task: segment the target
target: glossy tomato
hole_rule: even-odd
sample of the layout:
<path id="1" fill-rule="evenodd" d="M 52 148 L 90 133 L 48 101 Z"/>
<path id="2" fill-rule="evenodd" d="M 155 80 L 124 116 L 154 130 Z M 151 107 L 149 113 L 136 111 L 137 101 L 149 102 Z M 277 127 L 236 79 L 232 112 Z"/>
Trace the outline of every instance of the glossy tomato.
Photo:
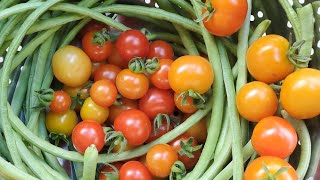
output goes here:
<path id="1" fill-rule="evenodd" d="M 150 59 L 154 57 L 157 57 L 159 60 L 164 59 L 174 59 L 174 52 L 172 47 L 171 46 L 171 45 L 164 41 L 160 40 L 155 40 L 157 41 L 153 41 L 150 45 L 149 53 L 147 58 Z"/>
<path id="2" fill-rule="evenodd" d="M 84 153 L 87 148 L 88 147 L 93 144 L 95 145 L 98 151 L 99 151 L 103 148 L 105 135 L 102 126 L 98 123 L 94 121 L 86 120 L 77 124 L 73 130 L 72 135 L 72 142 L 75 148 L 79 153 L 84 154 Z"/>
<path id="3" fill-rule="evenodd" d="M 256 81 L 247 84 L 242 87 L 238 92 L 236 101 L 238 110 L 241 116 L 248 120 L 253 122 L 257 122 L 266 117 L 274 115 L 277 110 L 278 106 L 278 100 L 276 95 L 272 88 L 268 85 L 262 82 Z"/>
<path id="4" fill-rule="evenodd" d="M 116 42 L 115 45 L 119 53 L 121 58 L 128 63 L 131 59 L 135 57 L 139 57 L 143 58 L 147 57 L 149 50 L 149 44 L 148 40 L 145 35 L 138 30 L 128 30 L 122 33 L 121 33 Z"/>
<path id="5" fill-rule="evenodd" d="M 268 35 L 263 37 L 262 37 L 255 41 L 249 48 L 247 52 L 247 66 L 250 73 L 256 80 L 264 82 L 268 84 L 271 83 L 275 83 L 283 79 L 287 76 L 294 71 L 294 65 L 288 60 L 287 53 L 289 49 L 289 44 L 288 40 L 278 35 Z"/>
<path id="6" fill-rule="evenodd" d="M 70 97 L 66 92 L 62 91 L 55 91 L 53 95 L 54 95 L 54 97 L 49 107 L 50 107 L 50 111 L 58 113 L 62 113 L 67 111 L 70 108 L 72 101 Z"/>
<path id="7" fill-rule="evenodd" d="M 119 174 L 119 180 L 152 180 L 152 176 L 147 168 L 141 163 L 137 161 L 128 161 L 130 162 L 126 162 L 120 169 Z"/>
<path id="8" fill-rule="evenodd" d="M 207 122 L 206 118 L 204 118 L 195 124 L 185 132 L 185 135 L 187 135 L 191 137 L 194 137 L 197 142 L 200 143 L 204 143 L 206 142 L 207 134 Z M 192 114 L 185 114 L 181 121 L 183 122 L 187 120 Z"/>
<path id="9" fill-rule="evenodd" d="M 135 145 L 140 145 L 144 143 L 148 138 L 150 134 L 151 130 L 151 124 L 150 120 L 147 115 L 143 112 L 139 110 L 133 109 L 128 110 L 124 111 L 118 115 L 114 122 L 114 129 L 123 133 L 124 136 L 128 142 L 128 144 Z"/>
<path id="10" fill-rule="evenodd" d="M 168 125 L 166 120 L 163 120 L 160 127 L 157 130 L 157 134 L 155 134 L 154 128 L 154 124 L 152 124 L 151 132 L 146 142 L 147 143 L 149 143 L 159 138 L 160 137 L 173 129 L 173 126 L 170 122 L 169 129 L 167 129 Z"/>
<path id="11" fill-rule="evenodd" d="M 193 157 L 189 157 L 186 155 L 181 155 L 179 154 L 178 160 L 182 162 L 184 165 L 187 171 L 188 170 L 192 169 L 195 166 L 199 159 L 201 154 L 201 150 L 197 150 L 192 152 Z M 181 145 L 181 141 L 185 143 L 189 140 L 190 136 L 183 134 L 175 139 L 168 144 L 173 147 L 173 148 L 178 154 L 181 149 L 182 149 Z M 195 147 L 199 145 L 198 144 L 196 140 L 194 139 L 191 145 L 191 147 Z"/>
<path id="12" fill-rule="evenodd" d="M 95 71 L 94 76 L 94 81 L 102 80 L 103 79 L 107 79 L 111 81 L 115 84 L 116 82 L 116 78 L 118 74 L 121 70 L 121 68 L 117 66 L 110 64 L 106 64 L 101 66 Z"/>
<path id="13" fill-rule="evenodd" d="M 116 85 L 118 90 L 121 95 L 127 98 L 132 99 L 138 99 L 144 96 L 147 92 L 149 88 L 149 81 L 147 77 L 143 74 L 134 73 L 132 72 L 128 69 L 123 69 L 118 75 L 116 79 Z"/>
<path id="14" fill-rule="evenodd" d="M 213 15 L 212 16 L 209 20 L 208 17 L 203 20 L 203 22 L 207 30 L 211 33 L 217 36 L 228 36 L 236 32 L 240 29 L 243 24 L 245 20 L 248 8 L 248 5 L 246 0 L 207 0 L 206 2 L 207 4 L 211 3 L 212 9 L 207 10 L 209 11 L 213 11 Z M 208 11 L 205 9 L 203 9 L 203 13 L 205 13 Z"/>
<path id="15" fill-rule="evenodd" d="M 288 76 L 283 82 L 280 94 L 280 101 L 284 109 L 292 116 L 298 119 L 307 119 L 312 118 L 320 114 L 320 108 L 319 104 L 320 100 L 320 71 L 315 69 L 308 68 L 304 68 L 296 71 Z"/>
<path id="16" fill-rule="evenodd" d="M 261 156 L 275 156 L 284 159 L 291 155 L 293 151 L 294 151 L 298 141 L 297 134 L 295 130 L 291 124 L 284 119 L 279 117 L 274 116 L 270 116 L 259 121 L 255 127 L 253 131 L 252 138 L 252 144 L 256 152 Z"/>
<path id="17" fill-rule="evenodd" d="M 108 121 L 113 124 L 117 116 L 122 112 L 126 110 L 133 109 L 138 109 L 138 102 L 136 100 L 132 100 L 127 98 L 122 98 L 117 101 L 121 104 L 119 105 L 113 105 L 109 107 L 109 114 Z"/>
<path id="18" fill-rule="evenodd" d="M 159 69 L 154 72 L 154 73 L 149 75 L 150 77 L 151 83 L 156 87 L 160 89 L 171 89 L 171 87 L 169 83 L 168 77 L 168 73 L 172 63 L 173 63 L 173 60 L 169 59 L 162 59 L 160 60 L 159 61 Z"/>
<path id="19" fill-rule="evenodd" d="M 118 93 L 115 85 L 112 81 L 105 79 L 103 79 L 95 82 L 90 89 L 90 95 L 93 101 L 100 106 L 104 107 L 108 107 L 110 106 L 116 101 Z"/>
<path id="20" fill-rule="evenodd" d="M 176 151 L 170 146 L 167 144 L 158 144 L 149 149 L 146 156 L 146 160 L 147 166 L 152 175 L 158 177 L 168 177 L 171 171 L 171 168 L 173 165 L 178 159 L 178 155 Z"/>
<path id="21" fill-rule="evenodd" d="M 150 88 L 146 94 L 146 95 L 142 97 L 139 101 L 139 109 L 146 113 L 151 120 L 152 120 L 159 114 L 165 114 L 169 115 L 173 113 L 175 108 L 174 100 L 173 97 L 172 93 L 168 90 L 163 90 L 156 88 Z"/>
<path id="22" fill-rule="evenodd" d="M 184 95 L 180 95 L 180 93 L 176 93 L 175 91 L 174 96 L 174 101 L 177 108 L 184 113 L 186 113 L 190 114 L 195 112 L 199 109 L 193 105 L 193 98 L 189 96 L 184 104 L 182 102 L 183 98 L 184 100 Z"/>
<path id="23" fill-rule="evenodd" d="M 45 121 L 47 130 L 51 133 L 61 134 L 65 134 L 66 136 L 70 136 L 74 127 L 75 127 L 78 122 L 78 119 L 76 114 L 75 111 L 71 110 L 67 110 L 66 112 L 61 113 L 57 113 L 50 111 L 46 114 L 46 119 Z"/>
<path id="24" fill-rule="evenodd" d="M 109 63 L 113 65 L 117 66 L 123 69 L 128 68 L 128 62 L 126 61 L 120 56 L 119 51 L 116 47 L 114 43 L 112 46 L 112 52 L 108 60 Z"/>
<path id="25" fill-rule="evenodd" d="M 249 165 L 245 171 L 244 176 L 244 180 L 250 180 L 265 179 L 269 178 L 269 177 L 266 171 L 263 167 L 263 164 L 265 164 L 268 170 L 271 175 L 275 175 L 281 168 L 283 168 L 287 167 L 288 169 L 276 177 L 273 177 L 274 179 L 279 180 L 298 180 L 298 176 L 296 172 L 292 166 L 281 158 L 269 156 L 264 156 L 256 159 L 250 164 Z"/>
<path id="26" fill-rule="evenodd" d="M 68 86 L 75 87 L 76 87 L 80 86 L 84 84 L 89 80 L 91 73 L 91 62 L 89 58 L 81 49 L 74 46 L 72 46 L 68 45 L 56 51 L 53 57 L 52 62 L 53 73 L 58 80 Z"/>
<path id="27" fill-rule="evenodd" d="M 84 102 L 83 106 L 81 108 L 80 113 L 81 119 L 86 120 L 86 119 L 95 121 L 101 124 L 103 124 L 107 119 L 109 114 L 109 110 L 107 107 L 103 107 L 96 104 L 91 98 L 92 97 L 88 97 Z"/>
<path id="28" fill-rule="evenodd" d="M 107 176 L 103 173 L 113 173 L 118 175 L 114 170 L 113 168 L 107 165 L 105 165 L 102 169 L 99 174 L 99 180 L 108 180 Z M 111 163 L 112 167 L 113 166 L 119 171 L 123 164 L 124 163 L 118 162 L 114 162 L 116 163 Z"/>
<path id="29" fill-rule="evenodd" d="M 172 89 L 176 92 L 180 93 L 185 91 L 192 90 L 198 93 L 202 94 L 206 92 L 210 89 L 212 84 L 214 80 L 214 74 L 213 69 L 210 63 L 205 59 L 200 56 L 187 55 L 177 58 L 171 65 L 168 75 L 169 83 Z"/>

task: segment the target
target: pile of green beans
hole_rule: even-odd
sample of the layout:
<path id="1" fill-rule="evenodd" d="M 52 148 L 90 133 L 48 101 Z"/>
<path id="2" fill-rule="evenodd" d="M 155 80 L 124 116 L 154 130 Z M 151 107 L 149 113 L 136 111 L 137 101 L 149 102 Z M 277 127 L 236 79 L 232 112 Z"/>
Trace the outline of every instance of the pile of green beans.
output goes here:
<path id="1" fill-rule="evenodd" d="M 311 48 L 314 48 L 314 59 L 309 66 L 320 69 L 320 49 L 316 47 L 320 37 L 319 33 L 320 19 L 318 12 L 320 1 L 316 1 L 303 7 L 296 3 L 293 8 L 287 0 L 253 1 L 247 0 L 249 6 L 245 22 L 240 31 L 231 37 L 223 38 L 214 36 L 209 33 L 202 22 L 197 23 L 191 18 L 202 16 L 202 7 L 194 0 L 189 1 L 179 0 L 156 0 L 159 8 L 138 5 L 118 4 L 116 0 L 83 0 L 77 3 L 63 2 L 59 0 L 31 0 L 24 2 L 17 0 L 1 0 L 0 5 L 0 57 L 4 58 L 0 72 L 0 179 L 66 179 L 71 179 L 56 158 L 68 160 L 73 163 L 77 177 L 90 180 L 95 178 L 95 168 L 98 163 L 108 163 L 126 160 L 142 156 L 153 146 L 160 143 L 168 143 L 183 133 L 204 117 L 209 116 L 208 136 L 198 163 L 184 178 L 188 180 L 203 179 L 242 179 L 244 170 L 248 163 L 257 157 L 250 140 L 249 135 L 253 125 L 239 116 L 236 105 L 236 94 L 249 78 L 246 65 L 246 52 L 250 44 L 267 32 L 289 35 L 288 31 L 279 16 L 285 13 L 293 28 L 294 38 L 298 41 L 305 40 L 299 54 L 305 56 L 311 57 Z M 156 27 L 162 31 L 151 30 L 147 37 L 150 41 L 159 39 L 171 42 L 176 54 L 206 54 L 215 72 L 215 79 L 211 96 L 204 109 L 199 110 L 184 122 L 155 141 L 132 150 L 119 153 L 99 154 L 94 147 L 89 147 L 83 156 L 77 152 L 61 148 L 49 143 L 47 131 L 44 122 L 46 111 L 32 108 L 38 103 L 33 92 L 42 89 L 47 89 L 52 85 L 53 75 L 51 67 L 51 59 L 56 50 L 71 43 L 81 29 L 92 19 L 102 22 L 121 31 L 125 31 L 130 28 L 103 14 L 112 13 L 135 17 Z M 310 134 L 304 121 L 297 120 L 289 116 L 285 111 L 281 114 L 292 123 L 297 131 L 301 145 L 299 161 L 296 169 L 300 179 L 304 178 L 308 171 L 308 177 L 315 175 L 318 161 L 309 161 L 314 157 L 319 159 L 319 148 L 312 152 Z M 262 11 L 267 19 L 252 23 L 250 19 L 251 14 L 258 11 Z M 264 9 L 268 4 L 274 8 Z M 19 45 L 24 47 L 18 52 Z"/>

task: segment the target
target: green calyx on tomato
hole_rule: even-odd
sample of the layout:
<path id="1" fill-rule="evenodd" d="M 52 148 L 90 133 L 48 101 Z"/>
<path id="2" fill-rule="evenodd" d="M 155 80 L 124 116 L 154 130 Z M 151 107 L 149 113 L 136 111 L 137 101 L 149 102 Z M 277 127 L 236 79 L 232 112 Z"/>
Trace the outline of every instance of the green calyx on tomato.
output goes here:
<path id="1" fill-rule="evenodd" d="M 156 57 L 152 57 L 154 58 L 148 59 L 146 60 L 145 65 L 145 69 L 149 74 L 153 74 L 154 73 L 160 68 L 159 59 Z"/>
<path id="2" fill-rule="evenodd" d="M 119 170 L 114 165 L 107 163 L 105 163 L 105 167 L 106 165 L 109 170 L 110 168 L 110 171 L 105 172 L 101 172 L 102 174 L 106 176 L 106 180 L 118 180 L 119 178 Z"/>
<path id="3" fill-rule="evenodd" d="M 157 115 L 153 122 L 154 128 L 154 135 L 156 136 L 158 133 L 159 128 L 163 125 L 162 124 L 163 119 L 165 119 L 167 124 L 166 130 L 169 131 L 170 127 L 171 120 L 170 119 L 169 115 L 165 114 L 161 114 L 161 113 Z"/>
<path id="4" fill-rule="evenodd" d="M 191 97 L 193 100 L 193 105 L 199 109 L 200 109 L 204 108 L 206 101 L 206 97 L 192 90 L 190 90 L 180 93 L 179 97 L 178 97 L 179 99 L 181 95 L 183 98 L 181 102 L 181 104 L 182 106 L 186 104 L 189 97 Z"/>
<path id="5" fill-rule="evenodd" d="M 194 139 L 195 138 L 191 137 L 186 141 L 188 142 L 185 142 L 181 140 L 180 143 L 181 148 L 178 152 L 178 153 L 180 156 L 185 155 L 190 158 L 194 158 L 193 152 L 200 150 L 202 147 L 202 145 L 192 146 L 193 144 Z"/>
<path id="6" fill-rule="evenodd" d="M 145 67 L 144 60 L 140 57 L 135 57 L 133 58 L 129 61 L 128 66 L 129 70 L 134 73 L 143 73 L 145 69 Z"/>
<path id="7" fill-rule="evenodd" d="M 267 175 L 267 178 L 263 178 L 259 180 L 276 180 L 279 175 L 281 175 L 281 174 L 289 169 L 289 167 L 285 166 L 280 168 L 275 174 L 270 173 L 270 172 L 266 164 L 264 163 L 262 163 L 262 166 L 264 170 Z"/>
<path id="8" fill-rule="evenodd" d="M 170 174 L 169 179 L 172 180 L 181 180 L 186 176 L 187 172 L 184 165 L 181 161 L 177 161 L 172 165 Z"/>
<path id="9" fill-rule="evenodd" d="M 92 40 L 94 44 L 96 44 L 100 46 L 102 46 L 106 43 L 105 42 L 110 41 L 110 39 L 111 39 L 109 34 L 107 32 L 106 28 L 103 28 L 101 31 L 94 33 L 93 40 Z"/>
<path id="10" fill-rule="evenodd" d="M 296 42 L 290 47 L 287 53 L 288 58 L 289 60 L 295 67 L 300 68 L 304 68 L 308 67 L 308 62 L 312 60 L 311 58 L 307 56 L 303 56 L 298 54 L 302 46 L 305 42 L 303 39 L 302 41 Z"/>
<path id="11" fill-rule="evenodd" d="M 41 89 L 37 91 L 35 91 L 35 95 L 38 101 L 38 104 L 34 107 L 32 108 L 36 109 L 40 109 L 38 110 L 44 109 L 50 106 L 51 103 L 54 97 L 54 90 L 50 88 L 48 89 Z"/>
<path id="12" fill-rule="evenodd" d="M 206 22 L 210 20 L 215 10 L 213 7 L 211 2 L 205 3 L 204 3 L 200 0 L 196 0 L 196 1 L 199 5 L 205 9 L 205 13 L 203 14 L 201 14 L 203 15 L 194 21 L 199 22 L 200 22 L 206 18 L 207 18 L 206 21 Z"/>
<path id="13" fill-rule="evenodd" d="M 110 153 L 116 146 L 120 145 L 120 150 L 117 152 L 119 153 L 123 152 L 127 144 L 127 141 L 124 136 L 122 132 L 116 131 L 109 127 L 105 127 L 104 130 L 106 135 L 105 138 L 105 142 L 108 146 L 109 144 L 108 153 Z"/>
<path id="14" fill-rule="evenodd" d="M 81 106 L 83 105 L 84 101 L 85 100 L 81 98 L 81 93 L 76 93 L 78 94 L 74 97 L 71 97 L 72 101 L 72 103 L 70 107 L 71 110 L 72 108 L 72 110 L 76 108 L 78 105 Z"/>
<path id="15" fill-rule="evenodd" d="M 64 141 L 68 146 L 69 144 L 69 140 L 68 140 L 66 135 L 64 134 L 59 134 L 52 132 L 49 134 L 49 139 L 53 141 L 56 146 L 57 146 L 59 145 L 61 141 Z"/>

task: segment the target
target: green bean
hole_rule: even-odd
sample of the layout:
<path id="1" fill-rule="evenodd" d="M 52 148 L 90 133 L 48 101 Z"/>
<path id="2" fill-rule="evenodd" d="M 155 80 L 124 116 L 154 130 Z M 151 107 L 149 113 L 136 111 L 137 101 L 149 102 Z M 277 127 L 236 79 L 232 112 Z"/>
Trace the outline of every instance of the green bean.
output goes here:
<path id="1" fill-rule="evenodd" d="M 311 177 L 315 177 L 317 173 L 318 165 L 319 167 L 320 157 L 320 134 L 318 133 L 317 133 L 320 126 L 319 116 L 308 121 L 309 124 L 307 126 L 308 128 L 311 127 L 311 131 L 309 128 L 309 131 L 312 135 L 313 133 L 315 134 L 311 136 L 311 145 L 312 143 L 311 159 L 309 167 L 307 173 L 305 177 L 307 179 Z"/>
<path id="2" fill-rule="evenodd" d="M 180 8 L 187 12 L 194 17 L 196 16 L 192 6 L 186 1 L 184 0 L 169 0 L 171 3 L 176 5 L 180 7 L 182 7 Z"/>
<path id="3" fill-rule="evenodd" d="M 271 21 L 267 19 L 263 21 L 257 26 L 252 34 L 249 39 L 249 45 L 253 43 L 253 42 L 259 38 L 265 33 L 269 26 L 270 26 L 271 22 Z"/>
<path id="4" fill-rule="evenodd" d="M 171 44 L 172 48 L 173 48 L 174 52 L 180 55 L 184 55 L 188 54 L 188 51 L 183 47 L 179 45 L 175 44 Z"/>
<path id="5" fill-rule="evenodd" d="M 98 157 L 98 152 L 95 146 L 93 145 L 91 145 L 91 146 L 87 148 L 84 154 L 84 162 L 83 175 L 82 179 L 85 180 L 90 180 L 95 179 L 96 170 Z"/>
<path id="6" fill-rule="evenodd" d="M 8 97 L 8 101 L 11 102 L 13 97 L 13 94 L 16 88 L 17 83 L 19 79 L 21 67 L 22 67 L 22 64 L 20 65 L 13 71 L 9 81 L 12 83 L 9 83 Z"/>
<path id="7" fill-rule="evenodd" d="M 148 40 L 150 41 L 159 39 L 164 40 L 170 42 L 172 42 L 180 44 L 182 43 L 180 38 L 177 35 L 169 33 L 157 32 L 151 32 L 153 33 L 149 34 L 146 35 Z"/>
<path id="8" fill-rule="evenodd" d="M 310 63 L 313 63 L 315 68 L 320 69 L 320 47 L 318 47 L 318 44 L 320 40 L 320 35 L 319 31 L 320 27 L 320 14 L 318 14 L 318 10 L 320 7 L 320 1 L 316 1 L 312 3 L 315 19 L 315 23 L 314 32 L 318 32 L 319 33 L 315 33 L 315 43 L 314 50 L 315 48 L 315 53 L 314 58 L 316 60 Z"/>
<path id="9" fill-rule="evenodd" d="M 221 154 L 222 153 L 226 151 L 224 151 L 225 147 L 224 145 L 226 140 L 229 136 L 230 132 L 229 131 L 230 127 L 229 118 L 229 110 L 227 104 L 225 104 L 223 117 L 221 133 L 220 133 L 218 142 L 213 158 L 215 161 Z"/>
<path id="10" fill-rule="evenodd" d="M 6 50 L 9 46 L 11 42 L 9 41 L 8 41 L 4 42 L 5 43 L 1 46 L 0 47 L 0 56 L 5 55 L 3 54 L 7 51 Z"/>
<path id="11" fill-rule="evenodd" d="M 20 15 L 12 17 L 11 17 L 5 25 L 5 27 L 1 30 L 0 35 L 0 47 L 5 41 L 7 36 L 11 33 L 12 33 L 12 31 L 15 27 L 20 21 L 24 16 Z"/>
<path id="12" fill-rule="evenodd" d="M 78 33 L 85 25 L 91 21 L 91 18 L 86 18 L 84 19 L 83 19 L 68 33 L 64 39 L 62 39 L 62 44 L 61 42 L 60 48 L 61 48 L 67 45 L 75 38 Z"/>
<path id="13" fill-rule="evenodd" d="M 1 165 L 0 172 L 0 176 L 7 179 L 23 179 L 34 180 L 38 180 L 38 178 L 36 178 L 23 171 L 22 171 L 15 166 L 10 163 L 9 163 L 2 158 L 0 156 L 0 167 Z"/>
<path id="14" fill-rule="evenodd" d="M 8 7 L 13 5 L 14 4 L 20 2 L 17 0 L 2 0 L 4 1 L 0 1 L 0 10 L 6 9 Z"/>
<path id="15" fill-rule="evenodd" d="M 303 7 L 299 2 L 298 0 L 292 0 L 293 2 L 293 6 L 296 8 L 302 8 Z"/>
<path id="16" fill-rule="evenodd" d="M 7 146 L 5 141 L 4 138 L 0 132 L 0 149 L 1 153 L 3 156 L 4 157 L 9 161 L 12 163 L 13 163 L 12 159 L 10 155 L 10 153 Z"/>
<path id="17" fill-rule="evenodd" d="M 299 163 L 297 168 L 296 171 L 298 175 L 299 179 L 304 179 L 304 178 L 306 174 L 310 163 L 311 155 L 311 140 L 309 132 L 303 120 L 299 120 L 292 117 L 286 112 L 283 110 L 281 113 L 284 119 L 288 120 L 294 127 L 298 135 L 300 141 L 301 147 L 301 152 L 299 160 Z"/>
<path id="18" fill-rule="evenodd" d="M 288 20 L 286 19 L 284 15 L 283 17 L 282 14 L 284 12 L 280 11 L 281 8 L 279 3 L 277 1 L 279 0 L 267 0 L 269 1 L 259 0 L 262 2 L 262 6 L 265 10 L 263 13 L 263 15 L 265 19 L 270 19 L 272 23 L 271 24 L 272 33 L 276 33 L 280 35 L 287 35 L 286 24 Z M 270 30 L 269 32 L 271 33 Z M 255 2 L 254 0 L 253 2 Z M 282 18 L 279 18 L 280 17 Z"/>
<path id="19" fill-rule="evenodd" d="M 258 155 L 255 151 L 250 158 L 249 162 L 248 162 L 247 166 L 251 164 L 251 162 L 255 160 L 258 156 Z"/>

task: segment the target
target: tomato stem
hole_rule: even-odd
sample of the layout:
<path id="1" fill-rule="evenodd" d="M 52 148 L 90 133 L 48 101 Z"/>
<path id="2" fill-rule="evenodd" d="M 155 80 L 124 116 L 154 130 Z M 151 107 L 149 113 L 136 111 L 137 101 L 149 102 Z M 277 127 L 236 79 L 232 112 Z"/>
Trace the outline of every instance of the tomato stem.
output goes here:
<path id="1" fill-rule="evenodd" d="M 194 155 L 192 153 L 201 149 L 202 147 L 202 145 L 198 145 L 193 147 L 192 144 L 194 140 L 193 136 L 192 138 L 191 136 L 187 141 L 186 143 L 182 141 L 180 141 L 180 144 L 181 148 L 178 153 L 179 153 L 180 156 L 185 155 L 190 158 L 194 158 Z"/>
<path id="2" fill-rule="evenodd" d="M 53 99 L 54 95 L 53 96 L 54 90 L 50 88 L 48 89 L 43 89 L 36 91 L 35 90 L 35 95 L 38 101 L 38 104 L 32 108 L 36 109 L 43 109 L 50 106 L 51 103 Z"/>
<path id="3" fill-rule="evenodd" d="M 154 135 L 156 136 L 158 133 L 158 129 L 161 127 L 163 119 L 165 119 L 167 123 L 166 131 L 169 131 L 170 127 L 170 125 L 171 121 L 169 115 L 165 114 L 163 114 L 159 113 L 156 117 L 153 122 L 154 128 Z"/>
<path id="4" fill-rule="evenodd" d="M 153 59 L 147 59 L 145 63 L 145 70 L 150 74 L 152 74 L 158 70 L 160 66 L 159 63 L 159 59 L 156 57 L 151 58 Z"/>
<path id="5" fill-rule="evenodd" d="M 136 73 L 144 73 L 145 67 L 145 65 L 143 59 L 140 57 L 135 57 L 129 61 L 128 66 L 130 71 Z"/>
<path id="6" fill-rule="evenodd" d="M 105 143 L 109 145 L 108 152 L 109 154 L 115 147 L 116 146 L 120 144 L 120 149 L 118 153 L 122 153 L 125 148 L 127 144 L 127 141 L 122 133 L 118 131 L 114 131 L 112 128 L 108 127 L 104 127 L 105 134 Z"/>

